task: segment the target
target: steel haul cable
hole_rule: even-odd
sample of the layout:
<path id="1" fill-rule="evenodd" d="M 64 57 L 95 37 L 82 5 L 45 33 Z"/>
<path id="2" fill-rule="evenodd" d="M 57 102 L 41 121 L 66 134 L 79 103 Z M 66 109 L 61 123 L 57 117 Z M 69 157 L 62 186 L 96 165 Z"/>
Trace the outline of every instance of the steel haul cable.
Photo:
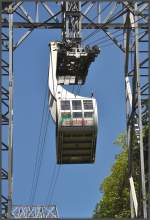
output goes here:
<path id="1" fill-rule="evenodd" d="M 40 174 L 42 163 L 43 158 L 45 150 L 45 145 L 47 133 L 49 118 L 48 116 L 47 120 L 45 129 L 44 134 L 43 140 L 41 148 L 39 160 L 37 170 L 36 174 L 37 173 L 36 177 L 35 184 L 33 191 L 32 203 L 33 202 L 34 202 L 37 190 L 38 183 L 40 175 Z M 48 115 L 49 117 L 49 114 L 47 114 Z"/>
<path id="2" fill-rule="evenodd" d="M 43 134 L 43 128 L 45 131 L 44 126 L 45 128 L 46 112 L 47 107 L 46 104 L 47 95 L 48 93 L 47 81 L 46 79 L 45 95 L 44 100 L 42 113 L 42 117 L 40 129 L 40 133 L 39 135 L 37 148 L 35 160 L 34 171 L 34 173 L 31 187 L 31 191 L 29 199 L 30 202 L 33 201 L 35 189 L 35 185 L 38 177 L 36 176 L 38 176 L 39 164 L 39 160 L 41 156 L 41 140 L 43 140 L 42 136 Z"/>

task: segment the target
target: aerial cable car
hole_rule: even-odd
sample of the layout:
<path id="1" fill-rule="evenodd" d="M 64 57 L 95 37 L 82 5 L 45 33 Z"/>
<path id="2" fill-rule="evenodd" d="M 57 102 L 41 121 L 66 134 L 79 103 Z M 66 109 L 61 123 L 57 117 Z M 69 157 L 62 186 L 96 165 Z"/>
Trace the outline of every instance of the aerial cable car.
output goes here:
<path id="1" fill-rule="evenodd" d="M 62 86 L 57 84 L 57 72 L 59 63 L 58 62 L 58 42 L 50 42 L 50 54 L 49 77 L 49 91 L 50 89 L 49 98 L 49 108 L 53 119 L 56 124 L 56 146 L 57 164 L 72 164 L 93 163 L 95 160 L 97 129 L 98 123 L 97 106 L 95 98 L 88 98 L 80 96 L 77 96 L 63 88 Z"/>

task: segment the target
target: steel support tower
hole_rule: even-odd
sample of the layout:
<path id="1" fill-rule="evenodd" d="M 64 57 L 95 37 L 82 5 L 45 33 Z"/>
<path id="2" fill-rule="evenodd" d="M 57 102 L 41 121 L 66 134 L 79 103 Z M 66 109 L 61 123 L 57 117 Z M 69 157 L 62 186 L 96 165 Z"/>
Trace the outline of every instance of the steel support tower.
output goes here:
<path id="1" fill-rule="evenodd" d="M 114 43 L 123 54 L 124 58 L 124 72 L 126 101 L 127 137 L 129 156 L 129 172 L 130 194 L 131 217 L 142 217 L 146 218 L 150 217 L 150 211 L 147 206 L 150 205 L 150 194 L 148 176 L 149 169 L 148 164 L 150 150 L 149 141 L 144 139 L 144 132 L 145 126 L 149 126 L 149 117 L 150 111 L 148 106 L 149 94 L 149 61 L 148 48 L 149 42 L 148 33 L 148 21 L 149 1 L 139 0 L 130 1 L 128 0 L 121 1 L 117 0 L 112 1 L 109 11 L 105 17 L 101 17 L 102 11 L 106 4 L 111 2 L 107 0 L 95 1 L 57 1 L 43 1 L 41 0 L 28 2 L 32 8 L 35 8 L 35 14 L 31 15 L 25 5 L 27 3 L 25 0 L 19 1 L 6 1 L 2 0 L 0 5 L 1 15 L 0 22 L 1 26 L 0 39 L 0 126 L 0 135 L 1 139 L 0 150 L 0 168 L 1 172 L 0 179 L 0 218 L 10 218 L 14 215 L 11 213 L 17 213 L 17 218 L 20 208 L 25 212 L 29 207 L 19 206 L 13 207 L 12 202 L 13 152 L 13 53 L 35 29 L 62 29 L 62 33 L 63 41 L 67 44 L 71 42 L 75 45 L 79 46 L 82 42 L 80 33 L 84 30 L 93 30 L 97 33 L 104 33 L 110 41 Z M 133 147 L 136 143 L 137 154 L 139 159 L 140 175 L 140 188 L 137 193 L 134 185 L 135 179 L 135 163 L 134 165 L 135 151 Z M 12 34 L 17 30 L 26 30 L 20 39 L 15 42 Z M 40 15 L 40 8 L 44 8 L 47 19 L 43 21 Z M 120 32 L 123 36 L 121 40 L 114 34 L 114 30 Z M 51 4 L 53 4 L 56 3 L 56 10 L 52 10 Z M 93 14 L 97 16 L 93 20 Z"/>

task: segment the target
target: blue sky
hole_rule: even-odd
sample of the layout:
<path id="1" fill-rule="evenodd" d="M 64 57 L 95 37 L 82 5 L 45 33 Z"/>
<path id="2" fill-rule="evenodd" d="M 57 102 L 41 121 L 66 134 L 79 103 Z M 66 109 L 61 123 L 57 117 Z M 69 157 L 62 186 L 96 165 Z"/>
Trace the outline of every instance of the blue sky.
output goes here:
<path id="1" fill-rule="evenodd" d="M 123 54 L 116 46 L 101 47 L 101 53 L 89 69 L 89 73 L 85 84 L 81 89 L 80 95 L 89 97 L 93 91 L 96 98 L 98 106 L 99 122 L 99 127 L 97 143 L 96 160 L 95 164 L 91 165 L 65 165 L 60 167 L 56 166 L 55 139 L 55 126 L 51 118 L 50 113 L 48 113 L 48 127 L 39 179 L 35 200 L 35 204 L 44 204 L 47 202 L 58 205 L 57 206 L 60 217 L 91 217 L 96 204 L 102 195 L 99 190 L 100 185 L 105 177 L 109 175 L 112 166 L 115 159 L 115 154 L 119 152 L 119 148 L 113 144 L 114 141 L 121 132 L 125 130 L 125 115 L 124 80 L 124 73 Z M 39 135 L 42 117 L 42 113 L 46 86 L 48 82 L 49 48 L 47 43 L 60 38 L 59 31 L 41 30 L 35 30 L 14 53 L 14 185 L 13 204 L 30 204 L 29 198 L 31 193 L 31 187 Z M 51 176 L 54 168 L 59 173 L 52 198 L 47 198 L 49 187 L 55 181 L 55 176 Z M 48 112 L 48 107 L 44 109 Z"/>

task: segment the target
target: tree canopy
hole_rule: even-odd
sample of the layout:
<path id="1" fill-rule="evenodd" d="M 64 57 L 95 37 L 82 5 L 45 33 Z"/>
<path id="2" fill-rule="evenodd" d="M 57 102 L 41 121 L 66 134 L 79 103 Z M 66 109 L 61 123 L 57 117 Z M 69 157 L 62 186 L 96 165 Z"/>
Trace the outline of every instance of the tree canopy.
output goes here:
<path id="1" fill-rule="evenodd" d="M 129 191 L 128 170 L 128 155 L 127 150 L 126 139 L 125 134 L 121 134 L 114 143 L 120 146 L 121 146 L 121 152 L 116 156 L 116 160 L 111 170 L 111 172 L 110 176 L 106 177 L 101 185 L 100 189 L 103 194 L 103 196 L 99 203 L 96 206 L 93 217 L 96 218 L 105 218 L 103 217 L 112 218 L 126 218 L 130 217 L 130 201 Z"/>
<path id="2" fill-rule="evenodd" d="M 126 134 L 122 133 L 124 134 L 119 135 L 114 144 L 121 146 L 121 152 L 117 156 L 114 164 L 111 170 L 111 174 L 107 177 L 104 180 L 100 187 L 100 190 L 103 194 L 102 199 L 98 202 L 94 211 L 93 218 L 105 218 L 103 217 L 111 218 L 130 218 L 130 194 L 129 190 L 130 188 L 129 184 L 128 165 L 128 152 L 126 140 Z M 132 156 L 132 173 L 134 180 L 134 184 L 137 198 L 138 202 L 138 216 L 142 216 L 142 202 L 141 185 L 140 154 L 140 150 L 135 133 L 133 137 Z M 145 172 L 146 188 L 148 194 L 148 150 L 149 119 L 148 104 L 148 100 L 144 100 L 143 103 L 144 110 L 142 115 L 143 131 L 144 158 L 145 166 Z"/>

